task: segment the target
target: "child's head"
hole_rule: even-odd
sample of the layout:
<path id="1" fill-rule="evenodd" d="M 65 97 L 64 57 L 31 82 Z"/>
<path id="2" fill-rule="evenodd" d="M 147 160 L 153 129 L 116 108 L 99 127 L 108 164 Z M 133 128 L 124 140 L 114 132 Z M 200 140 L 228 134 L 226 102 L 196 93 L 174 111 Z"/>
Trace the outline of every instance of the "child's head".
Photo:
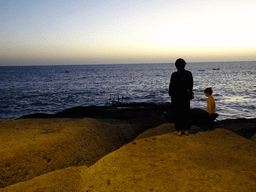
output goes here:
<path id="1" fill-rule="evenodd" d="M 212 95 L 213 91 L 212 92 L 212 88 L 206 88 L 204 91 L 204 92 L 206 96 L 209 95 L 207 96 Z"/>

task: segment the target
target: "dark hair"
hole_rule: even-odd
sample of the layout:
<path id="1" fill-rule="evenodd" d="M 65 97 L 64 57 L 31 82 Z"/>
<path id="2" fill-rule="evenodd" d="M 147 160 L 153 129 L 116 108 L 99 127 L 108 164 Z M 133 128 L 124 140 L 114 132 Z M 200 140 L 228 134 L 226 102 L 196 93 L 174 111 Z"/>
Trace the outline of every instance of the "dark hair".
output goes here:
<path id="1" fill-rule="evenodd" d="M 176 60 L 175 64 L 176 68 L 183 68 L 184 70 L 186 63 L 182 58 L 180 58 Z"/>
<path id="2" fill-rule="evenodd" d="M 212 89 L 213 88 L 208 87 L 210 88 L 206 88 L 204 91 L 204 93 L 209 93 L 211 96 L 213 92 Z"/>

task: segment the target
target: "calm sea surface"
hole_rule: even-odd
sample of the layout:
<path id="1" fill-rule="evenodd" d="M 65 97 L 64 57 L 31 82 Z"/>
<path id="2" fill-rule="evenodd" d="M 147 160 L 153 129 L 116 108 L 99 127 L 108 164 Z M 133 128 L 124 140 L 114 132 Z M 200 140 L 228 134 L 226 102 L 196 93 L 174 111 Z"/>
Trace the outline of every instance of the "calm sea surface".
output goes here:
<path id="1" fill-rule="evenodd" d="M 171 73 L 176 71 L 174 64 L 129 64 L 125 65 L 91 65 L 47 66 L 30 66 L 0 67 L 0 120 L 14 119 L 26 115 L 36 113 L 48 113 L 52 114 L 76 106 L 104 105 L 117 94 L 123 98 L 123 102 L 127 103 L 136 102 L 171 102 L 168 93 L 168 89 Z M 192 72 L 194 79 L 194 89 L 195 99 L 191 101 L 191 108 L 206 108 L 206 98 L 203 91 L 206 87 L 212 87 L 213 91 L 213 96 L 216 100 L 217 112 L 219 115 L 218 120 L 238 118 L 256 118 L 256 62 L 220 62 L 218 63 L 188 63 L 186 69 Z"/>

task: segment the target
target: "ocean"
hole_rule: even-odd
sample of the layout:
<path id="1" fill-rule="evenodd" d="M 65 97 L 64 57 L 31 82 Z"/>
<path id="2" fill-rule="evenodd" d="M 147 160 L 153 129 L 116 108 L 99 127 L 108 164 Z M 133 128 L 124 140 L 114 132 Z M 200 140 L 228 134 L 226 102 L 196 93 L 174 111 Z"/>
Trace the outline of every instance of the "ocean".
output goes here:
<path id="1" fill-rule="evenodd" d="M 171 102 L 168 92 L 169 83 L 172 72 L 176 71 L 174 64 L 115 64 L 111 65 L 74 65 L 30 66 L 0 66 L 0 120 L 16 119 L 22 116 L 37 113 L 46 113 L 51 114 L 62 111 L 68 108 L 79 106 L 92 106 L 90 105 L 102 106 L 107 104 L 112 100 L 118 100 L 125 103 L 144 102 Z M 193 89 L 195 97 L 191 102 L 191 108 L 197 108 L 206 109 L 206 98 L 204 94 L 205 87 L 212 87 L 213 91 L 213 96 L 216 101 L 216 111 L 219 115 L 218 120 L 241 118 L 256 118 L 256 62 L 223 62 L 201 63 L 188 63 L 185 69 L 192 72 L 194 80 L 194 87 Z"/>

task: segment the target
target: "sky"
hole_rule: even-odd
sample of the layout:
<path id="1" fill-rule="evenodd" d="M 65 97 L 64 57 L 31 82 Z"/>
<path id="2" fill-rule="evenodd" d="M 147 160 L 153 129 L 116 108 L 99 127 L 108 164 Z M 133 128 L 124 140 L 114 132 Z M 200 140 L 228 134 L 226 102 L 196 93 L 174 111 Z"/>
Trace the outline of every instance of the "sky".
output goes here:
<path id="1" fill-rule="evenodd" d="M 138 63 L 174 63 L 177 58 L 183 58 L 188 62 L 211 62 L 234 61 L 256 61 L 256 29 L 255 25 L 256 11 L 256 0 L 250 0 L 35 0 L 1 0 L 0 13 L 0 65 L 45 65 L 68 64 L 115 64 Z"/>

